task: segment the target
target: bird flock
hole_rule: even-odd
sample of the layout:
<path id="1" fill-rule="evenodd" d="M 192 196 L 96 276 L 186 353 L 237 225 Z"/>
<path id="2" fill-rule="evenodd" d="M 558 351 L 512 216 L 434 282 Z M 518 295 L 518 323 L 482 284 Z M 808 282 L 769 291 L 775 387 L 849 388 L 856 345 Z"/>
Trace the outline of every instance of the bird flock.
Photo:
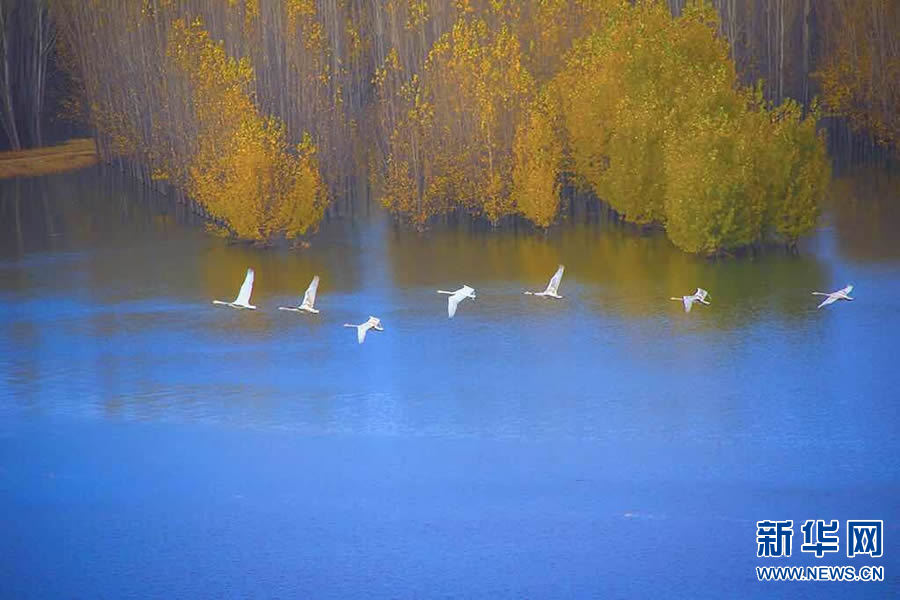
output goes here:
<path id="1" fill-rule="evenodd" d="M 254 269 L 248 268 L 237 297 L 232 301 L 212 300 L 213 304 L 239 309 L 255 310 L 258 308 L 250 303 L 254 279 Z M 299 305 L 290 307 L 280 306 L 278 310 L 315 314 L 321 312 L 314 307 L 320 278 L 316 274 L 311 281 Z M 448 295 L 447 310 L 449 319 L 454 317 L 461 302 L 467 298 L 474 300 L 476 296 L 474 288 L 465 284 L 455 291 L 437 290 L 437 294 Z M 523 291 L 525 295 L 544 298 L 563 299 L 558 290 L 566 267 L 560 265 L 544 291 Z M 854 288 L 851 284 L 835 292 L 812 292 L 813 295 L 826 297 L 817 307 L 818 309 L 842 300 L 847 301 L 855 300 L 850 294 Z M 672 300 L 682 302 L 686 313 L 690 312 L 695 302 L 709 306 L 709 291 L 698 287 L 693 294 L 669 298 Z M 369 330 L 385 331 L 378 317 L 369 316 L 368 320 L 358 325 L 346 323 L 342 326 L 356 329 L 358 343 L 362 345 Z"/>

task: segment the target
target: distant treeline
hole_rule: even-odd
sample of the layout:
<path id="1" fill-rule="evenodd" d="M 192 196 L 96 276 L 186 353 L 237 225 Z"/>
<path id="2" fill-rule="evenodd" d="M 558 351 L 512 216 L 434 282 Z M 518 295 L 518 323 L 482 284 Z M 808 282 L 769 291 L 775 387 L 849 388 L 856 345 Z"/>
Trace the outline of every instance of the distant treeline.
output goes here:
<path id="1" fill-rule="evenodd" d="M 49 13 L 60 43 L 44 52 L 47 34 L 26 35 L 8 23 L 47 9 L 47 3 L 1 0 L 0 97 L 6 134 L 32 119 L 40 90 L 15 86 L 29 75 L 2 69 L 12 57 L 30 53 L 65 68 L 73 93 L 66 109 L 93 129 L 104 160 L 123 160 L 145 180 L 164 184 L 202 208 L 223 232 L 250 239 L 294 238 L 311 232 L 327 211 L 353 210 L 352 197 L 374 197 L 400 218 L 422 228 L 436 216 L 468 214 L 495 223 L 521 218 L 546 228 L 574 196 L 597 196 L 628 222 L 664 227 L 674 244 L 690 252 L 713 253 L 771 241 L 793 242 L 812 226 L 829 174 L 823 139 L 816 133 L 815 119 L 835 113 L 883 148 L 897 148 L 900 91 L 899 6 L 891 0 L 717 0 L 713 3 L 609 0 L 163 0 L 49 0 Z"/>

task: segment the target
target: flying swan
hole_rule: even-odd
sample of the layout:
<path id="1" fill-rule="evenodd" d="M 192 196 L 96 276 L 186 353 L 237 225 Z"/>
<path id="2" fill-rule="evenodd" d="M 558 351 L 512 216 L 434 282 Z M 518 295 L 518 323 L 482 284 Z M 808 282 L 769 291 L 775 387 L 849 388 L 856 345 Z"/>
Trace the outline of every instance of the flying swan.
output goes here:
<path id="1" fill-rule="evenodd" d="M 254 280 L 254 269 L 248 268 L 244 281 L 235 300 L 231 302 L 216 300 L 211 301 L 214 304 L 227 306 L 238 309 L 249 309 L 254 310 L 258 307 L 249 304 Z"/>
<path id="2" fill-rule="evenodd" d="M 379 318 L 372 316 L 370 316 L 367 321 L 359 325 L 349 324 L 346 323 L 342 326 L 347 327 L 356 328 L 357 332 L 358 343 L 361 344 L 364 342 L 366 335 L 369 329 L 374 329 L 377 331 L 384 331 Z"/>
<path id="3" fill-rule="evenodd" d="M 453 318 L 460 302 L 466 298 L 470 298 L 475 299 L 476 297 L 474 288 L 464 284 L 460 289 L 453 291 L 437 290 L 437 293 L 449 295 L 448 302 L 448 318 Z"/>
<path id="4" fill-rule="evenodd" d="M 693 304 L 696 301 L 707 305 L 711 304 L 706 299 L 709 295 L 707 291 L 701 288 L 697 288 L 696 292 L 690 296 L 674 297 L 669 299 L 683 302 L 685 313 L 690 312 Z"/>
<path id="5" fill-rule="evenodd" d="M 542 292 L 525 291 L 524 294 L 542 297 L 548 297 L 558 299 L 564 298 L 558 294 L 558 289 L 565 269 L 564 265 L 559 265 L 557 270 L 550 280 L 546 289 Z"/>
<path id="6" fill-rule="evenodd" d="M 318 314 L 320 311 L 314 308 L 316 297 L 317 289 L 319 282 L 319 276 L 315 275 L 312 280 L 307 289 L 300 304 L 296 307 L 278 307 L 279 310 L 299 312 L 306 312 L 314 314 Z"/>
<path id="7" fill-rule="evenodd" d="M 844 288 L 830 293 L 816 292 L 812 292 L 813 295 L 826 296 L 826 299 L 821 302 L 816 308 L 819 309 L 840 300 L 851 301 L 855 299 L 849 296 L 853 289 L 853 285 L 848 285 Z"/>

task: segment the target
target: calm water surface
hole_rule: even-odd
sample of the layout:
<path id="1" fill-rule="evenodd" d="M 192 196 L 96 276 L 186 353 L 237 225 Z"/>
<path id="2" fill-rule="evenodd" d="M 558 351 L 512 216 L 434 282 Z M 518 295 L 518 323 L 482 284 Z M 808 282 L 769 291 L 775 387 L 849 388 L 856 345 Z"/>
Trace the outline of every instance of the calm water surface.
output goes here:
<path id="1" fill-rule="evenodd" d="M 178 208 L 109 172 L 89 171 L 41 179 L 0 182 L 0 596 L 17 598 L 174 597 L 530 597 L 891 597 L 900 593 L 900 458 L 897 355 L 900 341 L 900 179 L 878 171 L 853 172 L 837 179 L 819 229 L 794 257 L 777 251 L 752 259 L 713 262 L 683 255 L 659 235 L 642 236 L 578 213 L 548 235 L 439 228 L 424 236 L 397 229 L 379 213 L 327 223 L 306 251 L 262 250 L 226 243 L 207 234 Z M 885 519 L 885 557 L 847 559 L 844 551 L 818 560 L 800 552 L 799 522 L 809 519 Z M 884 565 L 886 583 L 757 583 L 754 566 L 767 564 Z M 794 553 L 781 561 L 756 559 L 755 521 L 794 519 Z M 209 301 L 234 298 L 247 266 L 256 269 L 255 313 L 216 308 Z M 315 273 L 321 275 L 317 317 L 277 311 L 276 306 L 296 302 Z M 524 297 L 521 290 L 542 288 L 559 262 L 567 266 L 559 303 Z M 446 299 L 433 292 L 464 283 L 477 288 L 478 300 L 463 302 L 454 320 L 446 319 Z M 810 291 L 836 289 L 853 282 L 857 300 L 818 311 Z M 668 298 L 699 286 L 709 289 L 713 305 L 686 313 Z M 385 329 L 359 346 L 344 322 L 361 322 L 371 315 L 381 316 Z"/>

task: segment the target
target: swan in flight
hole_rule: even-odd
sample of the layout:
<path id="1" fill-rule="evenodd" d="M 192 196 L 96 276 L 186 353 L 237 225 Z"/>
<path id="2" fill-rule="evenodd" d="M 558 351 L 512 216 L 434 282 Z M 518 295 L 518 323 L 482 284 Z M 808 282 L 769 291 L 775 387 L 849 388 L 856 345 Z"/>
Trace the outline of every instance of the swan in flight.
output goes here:
<path id="1" fill-rule="evenodd" d="M 464 284 L 460 289 L 453 291 L 437 290 L 437 293 L 449 295 L 448 302 L 448 318 L 453 318 L 460 302 L 466 298 L 470 298 L 475 299 L 476 297 L 474 288 Z"/>
<path id="2" fill-rule="evenodd" d="M 300 305 L 296 307 L 277 307 L 281 310 L 300 312 L 306 312 L 314 314 L 318 314 L 320 311 L 314 308 L 316 297 L 317 289 L 319 282 L 319 276 L 315 275 L 305 293 Z"/>
<path id="3" fill-rule="evenodd" d="M 231 302 L 217 300 L 213 300 L 212 304 L 227 306 L 238 309 L 249 309 L 254 310 L 258 307 L 249 304 L 254 280 L 254 269 L 248 268 L 244 281 L 235 300 Z"/>
<path id="4" fill-rule="evenodd" d="M 701 288 L 697 288 L 696 292 L 690 296 L 674 297 L 669 299 L 683 302 L 685 312 L 690 312 L 693 304 L 696 301 L 707 305 L 711 304 L 706 299 L 709 295 L 707 291 Z"/>
<path id="5" fill-rule="evenodd" d="M 364 342 L 366 335 L 369 329 L 374 329 L 377 331 L 384 331 L 379 318 L 372 316 L 370 316 L 366 322 L 358 325 L 344 323 L 344 327 L 356 328 L 357 332 L 358 343 L 361 344 Z"/>
<path id="6" fill-rule="evenodd" d="M 550 280 L 545 291 L 539 292 L 525 291 L 524 295 L 532 295 L 542 297 L 549 297 L 557 299 L 562 299 L 563 297 L 557 293 L 565 269 L 564 265 L 559 265 L 557 270 Z"/>
<path id="7" fill-rule="evenodd" d="M 830 293 L 816 292 L 812 292 L 813 295 L 826 296 L 826 299 L 819 304 L 817 308 L 818 309 L 831 304 L 839 300 L 844 300 L 851 301 L 855 299 L 849 296 L 853 289 L 853 285 L 848 285 L 844 288 Z"/>

